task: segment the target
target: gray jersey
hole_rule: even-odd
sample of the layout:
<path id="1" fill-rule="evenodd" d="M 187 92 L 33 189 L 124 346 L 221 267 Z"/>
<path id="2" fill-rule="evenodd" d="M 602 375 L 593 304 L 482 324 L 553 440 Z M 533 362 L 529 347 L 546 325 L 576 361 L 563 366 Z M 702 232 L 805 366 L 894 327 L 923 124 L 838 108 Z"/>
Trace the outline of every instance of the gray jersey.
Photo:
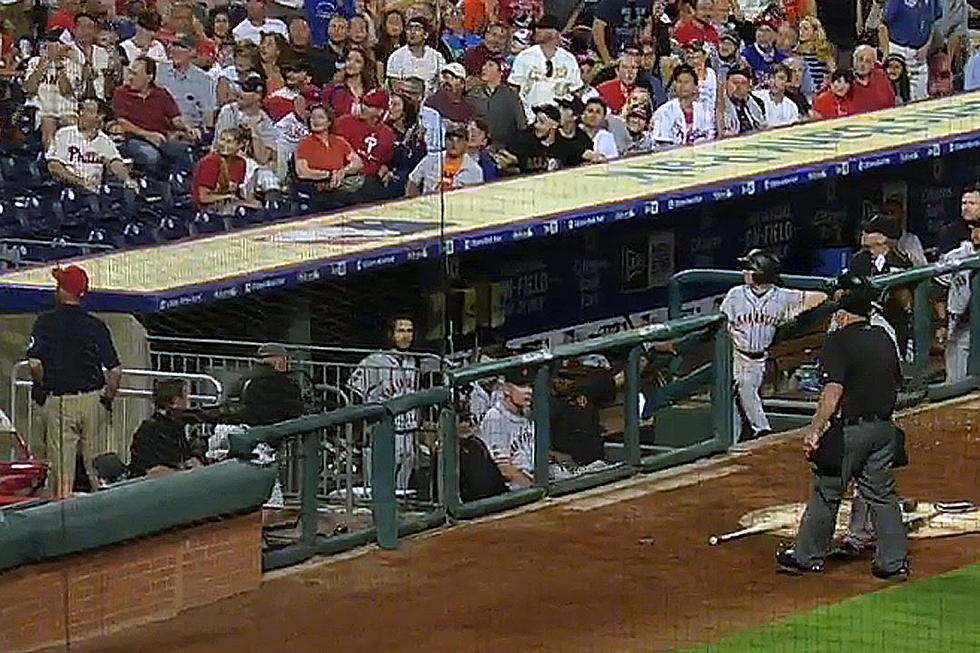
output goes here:
<path id="1" fill-rule="evenodd" d="M 533 422 L 525 416 L 514 413 L 498 403 L 487 411 L 478 429 L 478 435 L 485 444 L 495 461 L 509 462 L 529 476 L 533 476 L 535 435 Z"/>
<path id="2" fill-rule="evenodd" d="M 805 292 L 770 285 L 761 295 L 756 293 L 746 284 L 731 289 L 726 295 L 721 305 L 721 310 L 728 318 L 728 328 L 735 350 L 755 354 L 763 353 L 770 346 L 778 326 L 790 320 L 802 311 L 804 302 Z"/>
<path id="3" fill-rule="evenodd" d="M 417 391 L 419 387 L 419 373 L 414 356 L 395 352 L 378 352 L 369 355 L 360 361 L 348 380 L 347 386 L 358 394 L 364 402 L 382 402 Z M 401 432 L 417 429 L 419 425 L 419 411 L 411 411 L 395 417 L 395 431 Z"/>
<path id="4" fill-rule="evenodd" d="M 939 278 L 939 282 L 949 286 L 947 301 L 947 313 L 954 315 L 963 315 L 968 313 L 971 295 L 971 280 L 974 270 L 965 269 Z M 978 252 L 972 243 L 964 240 L 958 247 L 948 252 L 941 257 L 941 263 L 946 263 L 956 261 L 976 255 Z"/>

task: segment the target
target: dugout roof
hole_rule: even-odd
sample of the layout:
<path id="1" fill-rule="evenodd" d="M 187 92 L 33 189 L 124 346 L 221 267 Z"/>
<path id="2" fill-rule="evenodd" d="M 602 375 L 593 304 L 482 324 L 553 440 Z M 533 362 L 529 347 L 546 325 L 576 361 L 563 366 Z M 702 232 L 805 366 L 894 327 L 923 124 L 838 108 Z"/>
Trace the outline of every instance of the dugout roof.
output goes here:
<path id="1" fill-rule="evenodd" d="M 441 241 L 451 254 L 629 220 L 655 220 L 659 214 L 676 209 L 804 184 L 808 182 L 980 147 L 980 91 L 862 115 L 775 129 L 753 135 L 528 177 L 520 177 L 453 192 L 348 209 L 230 233 L 75 259 L 88 270 L 93 286 L 88 306 L 101 310 L 156 312 L 251 294 L 441 255 Z M 51 264 L 0 275 L 0 311 L 26 311 L 50 305 Z"/>

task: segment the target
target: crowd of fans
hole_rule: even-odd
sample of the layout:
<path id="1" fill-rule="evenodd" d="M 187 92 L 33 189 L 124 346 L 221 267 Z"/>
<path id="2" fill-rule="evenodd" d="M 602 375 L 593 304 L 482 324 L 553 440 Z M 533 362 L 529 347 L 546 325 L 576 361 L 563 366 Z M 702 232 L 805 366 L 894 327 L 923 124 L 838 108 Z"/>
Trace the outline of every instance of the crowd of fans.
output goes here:
<path id="1" fill-rule="evenodd" d="M 26 116 L 34 133 L 7 146 L 28 148 L 35 137 L 53 184 L 93 207 L 131 215 L 148 196 L 165 208 L 180 204 L 182 192 L 190 209 L 229 216 L 301 196 L 304 211 L 455 189 L 504 177 L 598 162 L 810 120 L 875 110 L 980 85 L 980 59 L 969 54 L 969 4 L 952 0 L 772 0 L 599 0 L 566 7 L 556 0 L 364 1 L 334 4 L 332 15 L 301 3 L 249 0 L 245 3 L 170 1 L 58 0 L 57 5 L 7 16 L 2 42 L 9 98 L 20 99 L 11 115 Z"/>

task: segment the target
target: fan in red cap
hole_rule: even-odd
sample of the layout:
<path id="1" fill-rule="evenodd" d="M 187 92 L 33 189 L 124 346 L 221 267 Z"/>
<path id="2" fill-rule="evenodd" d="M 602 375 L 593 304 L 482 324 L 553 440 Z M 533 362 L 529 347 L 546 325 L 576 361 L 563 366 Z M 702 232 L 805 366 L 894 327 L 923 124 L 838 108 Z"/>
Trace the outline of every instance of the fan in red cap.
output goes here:
<path id="1" fill-rule="evenodd" d="M 334 123 L 333 132 L 347 141 L 363 161 L 362 173 L 365 177 L 366 187 L 364 193 L 365 201 L 384 193 L 380 183 L 391 176 L 391 163 L 394 152 L 394 133 L 382 120 L 387 112 L 389 104 L 388 94 L 384 90 L 376 89 L 367 93 L 362 97 L 359 115 L 347 115 L 339 116 Z"/>
<path id="2" fill-rule="evenodd" d="M 87 274 L 84 269 L 76 265 L 70 265 L 63 268 L 54 268 L 51 275 L 56 279 L 58 289 L 68 294 L 77 299 L 79 299 L 88 292 L 89 284 L 89 279 Z"/>
<path id="3" fill-rule="evenodd" d="M 110 409 L 120 386 L 122 367 L 108 328 L 100 319 L 86 311 L 80 304 L 89 289 L 89 279 L 85 270 L 75 264 L 53 269 L 52 274 L 57 283 L 56 306 L 38 316 L 32 328 L 26 355 L 32 381 L 31 397 L 38 406 L 38 416 L 44 435 L 46 458 L 51 467 L 49 493 L 57 498 L 70 496 L 77 489 L 83 491 L 98 488 L 98 479 L 92 466 L 96 443 L 100 441 L 98 412 Z M 79 457 L 83 463 L 87 481 L 75 485 L 76 466 Z"/>

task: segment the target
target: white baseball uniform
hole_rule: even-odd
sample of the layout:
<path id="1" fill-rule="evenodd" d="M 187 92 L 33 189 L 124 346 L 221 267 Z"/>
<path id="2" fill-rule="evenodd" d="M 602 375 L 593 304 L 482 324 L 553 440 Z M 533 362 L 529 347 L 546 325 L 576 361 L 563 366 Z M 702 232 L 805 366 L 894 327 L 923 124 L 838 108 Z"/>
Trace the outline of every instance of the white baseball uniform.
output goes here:
<path id="1" fill-rule="evenodd" d="M 356 392 L 366 402 L 382 402 L 417 391 L 419 387 L 419 372 L 414 356 L 388 351 L 373 353 L 362 359 L 352 373 L 347 383 L 348 387 Z M 416 432 L 420 423 L 419 411 L 413 410 L 396 416 L 394 420 L 396 471 L 396 489 L 407 489 L 416 458 L 415 451 Z"/>
<path id="2" fill-rule="evenodd" d="M 771 429 L 763 408 L 759 391 L 763 382 L 768 351 L 778 327 L 803 311 L 805 292 L 769 285 L 760 294 L 745 284 L 731 289 L 722 301 L 721 310 L 728 319 L 728 329 L 733 345 L 733 375 L 739 403 L 755 435 Z M 736 442 L 739 438 L 741 420 L 736 419 Z"/>
<path id="3" fill-rule="evenodd" d="M 534 424 L 528 417 L 513 412 L 504 406 L 504 402 L 499 402 L 488 410 L 481 421 L 478 431 L 478 436 L 486 445 L 495 462 L 509 462 L 532 479 L 534 474 L 534 458 L 535 436 Z"/>
<path id="4" fill-rule="evenodd" d="M 970 346 L 970 321 L 971 281 L 974 271 L 970 270 L 964 270 L 940 277 L 939 282 L 949 286 L 947 301 L 948 326 L 945 353 L 946 382 L 956 382 L 967 377 L 967 369 Z M 978 254 L 977 250 L 970 241 L 962 241 L 960 246 L 944 254 L 941 259 L 942 264 L 959 260 Z"/>

